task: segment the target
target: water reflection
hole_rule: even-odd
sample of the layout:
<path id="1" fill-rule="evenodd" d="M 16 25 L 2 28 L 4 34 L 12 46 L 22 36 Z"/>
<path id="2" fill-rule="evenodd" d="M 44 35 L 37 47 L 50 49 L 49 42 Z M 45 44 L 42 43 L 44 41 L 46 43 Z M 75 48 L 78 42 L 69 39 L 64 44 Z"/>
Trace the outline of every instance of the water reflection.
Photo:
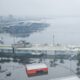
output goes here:
<path id="1" fill-rule="evenodd" d="M 77 65 L 77 70 L 76 68 L 77 72 L 78 73 L 76 73 L 80 79 L 80 52 L 78 52 L 77 57 L 77 62 L 78 60 Z"/>
<path id="2" fill-rule="evenodd" d="M 29 79 L 33 80 L 38 80 L 36 79 L 40 80 L 44 80 L 44 79 L 48 80 L 52 78 L 53 78 L 53 79 L 67 76 L 67 77 L 72 75 L 76 75 L 76 69 L 77 71 L 78 76 L 80 72 L 79 68 L 80 70 L 79 66 L 80 68 L 79 64 L 80 62 L 79 63 L 78 61 L 78 65 L 76 60 L 72 58 L 72 60 L 69 59 L 71 58 L 67 58 L 68 54 L 65 54 L 65 57 L 63 53 L 63 55 L 61 54 L 60 56 L 59 52 L 56 52 L 57 53 L 50 56 L 50 53 L 49 55 L 47 51 L 47 56 L 44 51 L 40 53 L 43 53 L 39 56 L 41 57 L 30 58 L 26 57 L 16 57 L 18 56 L 11 58 L 8 57 L 8 58 L 1 57 L 0 62 L 1 67 L 3 65 L 8 69 L 6 70 L 10 70 L 8 71 L 7 72 L 6 75 L 10 75 L 13 79 L 14 76 L 15 80 L 17 80 L 14 75 L 17 75 L 15 76 L 22 74 L 20 75 L 24 75 L 25 74 L 25 70 L 22 70 L 25 68 L 24 65 L 28 64 L 39 63 L 43 63 L 47 64 L 48 68 L 49 68 L 49 72 L 48 75 L 43 75 L 42 77 L 36 76 Z M 24 66 L 21 68 L 18 69 L 20 70 L 15 69 L 18 67 L 22 67 L 20 66 Z M 27 75 L 27 74 L 24 76 L 24 80 L 26 80 L 25 76 Z M 22 80 L 21 76 L 20 78 L 17 79 L 20 79 L 21 78 Z M 28 76 L 27 79 L 28 80 L 29 80 Z M 79 61 L 80 58 L 77 60 Z M 2 73 L 5 73 L 6 71 L 5 69 L 5 72 Z M 55 52 L 51 52 L 54 53 L 55 53 Z M 19 71 L 18 73 L 16 72 Z M 62 64 L 63 63 L 65 64 Z M 9 67 L 10 66 L 12 67 Z"/>
<path id="3" fill-rule="evenodd" d="M 42 28 L 42 32 L 40 31 L 39 33 L 39 29 L 38 31 L 37 29 L 38 33 L 33 30 L 31 34 L 30 32 L 31 35 L 28 37 L 24 37 L 20 38 L 22 37 L 18 37 L 16 36 L 15 38 L 15 42 L 16 42 L 22 39 L 23 40 L 25 40 L 32 43 L 52 43 L 53 41 L 53 38 L 52 37 L 54 32 L 55 38 L 55 40 L 54 40 L 56 43 L 65 44 L 79 44 L 80 43 L 78 38 L 80 37 L 78 37 L 80 32 L 79 30 L 80 22 L 79 24 L 80 18 L 76 17 L 69 17 L 71 18 L 68 17 L 66 18 L 62 18 L 48 19 L 44 20 L 46 19 L 42 19 L 45 21 L 44 24 L 45 22 L 50 24 L 51 25 L 47 28 L 46 26 L 43 30 Z M 13 42 L 14 37 L 13 36 L 18 35 L 18 33 L 12 36 L 12 35 L 4 33 L 2 34 L 0 34 L 0 37 L 3 37 L 3 40 L 5 44 L 12 44 Z M 27 35 L 26 32 L 23 36 Z M 74 25 L 74 29 L 73 27 Z M 66 38 L 65 36 L 66 34 Z"/>
<path id="4" fill-rule="evenodd" d="M 35 32 L 39 32 L 43 30 L 45 30 L 43 29 L 49 26 L 49 24 L 45 23 L 40 23 L 34 22 L 36 23 L 23 23 L 17 24 L 13 26 L 8 26 L 10 27 L 6 28 L 5 32 L 8 33 L 13 36 L 18 37 L 26 37 L 31 36 L 29 35 Z"/>

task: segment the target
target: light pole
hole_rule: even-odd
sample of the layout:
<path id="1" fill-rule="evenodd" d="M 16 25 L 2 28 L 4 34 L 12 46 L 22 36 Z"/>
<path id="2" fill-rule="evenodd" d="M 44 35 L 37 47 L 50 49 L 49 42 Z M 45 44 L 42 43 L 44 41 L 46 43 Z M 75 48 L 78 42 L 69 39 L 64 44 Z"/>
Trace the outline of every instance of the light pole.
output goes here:
<path id="1" fill-rule="evenodd" d="M 54 39 L 55 37 L 53 32 L 53 47 L 55 42 Z"/>

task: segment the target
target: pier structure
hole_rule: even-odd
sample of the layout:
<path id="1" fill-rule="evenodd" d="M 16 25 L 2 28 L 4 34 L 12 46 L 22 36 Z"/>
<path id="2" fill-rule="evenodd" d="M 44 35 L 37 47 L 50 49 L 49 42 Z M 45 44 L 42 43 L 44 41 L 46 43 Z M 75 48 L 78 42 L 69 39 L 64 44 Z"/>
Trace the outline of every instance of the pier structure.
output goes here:
<path id="1" fill-rule="evenodd" d="M 46 44 L 33 44 L 30 46 L 21 47 L 19 46 L 5 45 L 0 45 L 0 53 L 1 51 L 6 52 L 12 52 L 13 49 L 13 47 L 16 52 L 17 52 L 17 51 L 21 53 L 21 52 L 32 51 L 36 51 L 34 52 L 41 51 L 80 51 L 80 45 L 56 45 L 48 44 L 50 45 Z"/>

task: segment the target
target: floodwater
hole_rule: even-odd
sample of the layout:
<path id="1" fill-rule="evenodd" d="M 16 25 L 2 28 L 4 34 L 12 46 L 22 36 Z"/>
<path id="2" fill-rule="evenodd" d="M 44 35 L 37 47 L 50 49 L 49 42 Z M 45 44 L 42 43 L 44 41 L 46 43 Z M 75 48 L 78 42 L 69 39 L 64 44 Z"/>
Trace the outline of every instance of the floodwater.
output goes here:
<path id="1" fill-rule="evenodd" d="M 26 40 L 27 42 L 36 43 L 53 43 L 53 33 L 54 35 L 54 41 L 55 43 L 66 44 L 78 44 L 79 46 L 80 42 L 80 36 L 79 38 L 80 30 L 80 17 L 55 17 L 57 18 L 49 19 L 43 19 L 42 21 L 46 23 L 48 23 L 51 25 L 43 30 L 44 31 L 36 32 L 32 33 L 29 37 L 23 37 L 25 38 L 18 37 L 20 38 L 14 37 L 13 38 L 10 34 L 6 34 L 4 33 L 5 34 L 0 34 L 0 36 L 3 40 L 5 44 L 11 44 L 20 40 Z"/>
<path id="2" fill-rule="evenodd" d="M 43 63 L 47 64 L 48 68 L 49 68 L 48 73 L 49 74 L 36 76 L 30 77 L 28 77 L 25 70 L 25 66 L 21 64 L 17 63 L 13 63 L 13 62 L 1 64 L 3 68 L 1 68 L 5 70 L 5 72 L 1 73 L 0 74 L 0 80 L 51 80 L 51 79 L 55 80 L 57 77 L 57 79 L 60 78 L 74 76 L 78 76 L 76 74 L 77 70 L 76 72 L 77 66 L 77 61 L 76 60 L 72 61 L 74 60 L 70 61 L 68 60 L 64 60 L 64 63 L 60 63 L 59 59 L 56 63 L 58 65 L 54 66 L 51 67 L 48 58 L 45 62 L 44 60 Z M 9 72 L 13 73 L 10 75 L 12 76 L 7 76 L 5 75 Z"/>
<path id="3" fill-rule="evenodd" d="M 46 43 L 50 44 L 48 43 L 53 43 L 53 33 L 54 35 L 54 43 L 65 44 L 78 44 L 79 46 L 80 42 L 80 17 L 56 17 L 58 18 L 50 19 L 43 19 L 44 21 L 45 22 L 50 24 L 50 26 L 46 28 L 44 28 L 46 29 L 40 32 L 36 32 L 32 34 L 28 37 L 21 38 L 13 37 L 9 34 L 0 34 L 0 38 L 2 38 L 5 44 L 11 44 L 20 40 L 26 40 L 27 42 L 36 43 Z M 59 59 L 56 63 L 58 64 L 54 67 L 55 66 L 51 67 L 50 66 L 49 60 L 47 60 L 43 63 L 47 64 L 47 65 L 49 69 L 48 75 L 44 75 L 31 77 L 28 77 L 26 73 L 24 65 L 17 63 L 10 62 L 8 63 L 0 63 L 0 65 L 4 66 L 2 68 L 6 71 L 2 73 L 0 71 L 0 80 L 56 80 L 54 79 L 64 77 L 75 76 L 73 75 L 78 76 L 76 75 L 77 71 L 77 61 L 75 60 L 69 61 L 71 60 L 64 60 L 64 63 L 60 63 Z M 11 72 L 12 73 L 11 76 L 6 76 L 7 72 Z"/>

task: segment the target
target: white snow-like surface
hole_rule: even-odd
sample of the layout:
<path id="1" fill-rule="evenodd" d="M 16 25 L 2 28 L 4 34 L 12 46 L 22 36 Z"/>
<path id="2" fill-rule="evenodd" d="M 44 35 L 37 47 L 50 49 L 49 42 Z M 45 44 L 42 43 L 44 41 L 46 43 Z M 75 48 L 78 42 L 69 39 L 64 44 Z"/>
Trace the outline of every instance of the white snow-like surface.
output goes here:
<path id="1" fill-rule="evenodd" d="M 47 68 L 47 65 L 43 63 L 36 63 L 34 64 L 30 64 L 26 65 L 27 70 L 37 69 L 46 68 Z"/>
<path id="2" fill-rule="evenodd" d="M 52 80 L 80 80 L 80 78 L 79 78 L 76 76 L 72 76 L 70 77 L 63 78 L 55 79 L 49 79 Z"/>

